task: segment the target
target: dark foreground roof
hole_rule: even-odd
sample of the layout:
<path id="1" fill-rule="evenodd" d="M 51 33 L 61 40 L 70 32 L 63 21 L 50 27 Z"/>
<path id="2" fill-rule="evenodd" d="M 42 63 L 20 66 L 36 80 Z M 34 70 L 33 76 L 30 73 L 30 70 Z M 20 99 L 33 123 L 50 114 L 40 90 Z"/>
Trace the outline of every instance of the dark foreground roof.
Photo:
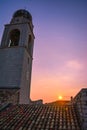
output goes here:
<path id="1" fill-rule="evenodd" d="M 65 105 L 59 104 L 46 104 L 44 105 L 12 105 L 8 106 L 3 109 L 2 110 L 0 114 L 0 130 L 80 130 L 80 124 L 78 119 L 79 119 L 75 112 L 74 106 L 66 104 Z"/>

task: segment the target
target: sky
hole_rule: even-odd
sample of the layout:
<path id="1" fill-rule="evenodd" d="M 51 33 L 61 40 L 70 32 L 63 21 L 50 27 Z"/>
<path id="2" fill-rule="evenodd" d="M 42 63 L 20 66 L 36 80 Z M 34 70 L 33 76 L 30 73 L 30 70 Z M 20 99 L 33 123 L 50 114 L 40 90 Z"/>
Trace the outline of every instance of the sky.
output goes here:
<path id="1" fill-rule="evenodd" d="M 28 10 L 31 14 L 33 19 L 34 31 L 35 39 L 34 43 L 33 64 L 32 70 L 31 89 L 31 94 L 30 96 L 32 100 L 44 99 L 43 100 L 44 103 L 51 102 L 58 100 L 58 96 L 63 96 L 63 99 L 66 100 L 70 99 L 71 96 L 75 96 L 82 88 L 86 88 L 87 86 L 87 0 L 0 0 L 0 42 L 3 33 L 4 27 L 4 25 L 9 23 L 15 11 L 19 9 L 24 9 Z"/>

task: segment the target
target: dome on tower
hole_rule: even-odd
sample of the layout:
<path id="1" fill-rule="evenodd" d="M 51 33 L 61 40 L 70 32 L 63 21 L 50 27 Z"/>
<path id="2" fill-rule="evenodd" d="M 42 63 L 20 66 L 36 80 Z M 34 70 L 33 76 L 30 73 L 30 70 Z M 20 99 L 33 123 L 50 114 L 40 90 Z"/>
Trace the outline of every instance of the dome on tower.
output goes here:
<path id="1" fill-rule="evenodd" d="M 13 15 L 13 18 L 17 17 L 21 17 L 21 16 L 26 18 L 32 21 L 32 17 L 30 13 L 26 10 L 24 9 L 19 9 L 21 10 L 17 10 Z"/>

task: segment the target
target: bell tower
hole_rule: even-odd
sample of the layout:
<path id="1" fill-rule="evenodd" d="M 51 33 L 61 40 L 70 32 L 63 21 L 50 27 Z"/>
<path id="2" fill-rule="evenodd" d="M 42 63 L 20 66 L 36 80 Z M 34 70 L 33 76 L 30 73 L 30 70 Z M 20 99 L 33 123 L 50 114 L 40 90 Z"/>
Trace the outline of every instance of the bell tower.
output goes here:
<path id="1" fill-rule="evenodd" d="M 10 24 L 5 25 L 5 27 L 1 43 L 0 52 L 0 102 L 2 103 L 4 102 L 13 103 L 28 104 L 30 101 L 30 89 L 31 79 L 32 63 L 33 55 L 34 37 L 33 28 L 32 17 L 30 13 L 26 10 L 22 9 L 18 10 L 13 14 L 12 20 L 11 18 Z"/>

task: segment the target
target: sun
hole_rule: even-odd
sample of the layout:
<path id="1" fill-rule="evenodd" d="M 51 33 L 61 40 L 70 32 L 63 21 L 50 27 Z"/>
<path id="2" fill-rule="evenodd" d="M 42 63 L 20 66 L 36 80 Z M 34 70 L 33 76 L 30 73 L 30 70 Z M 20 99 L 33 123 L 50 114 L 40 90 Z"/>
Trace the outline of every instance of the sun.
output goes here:
<path id="1" fill-rule="evenodd" d="M 64 98 L 62 96 L 58 96 L 58 99 L 61 100 Z"/>

